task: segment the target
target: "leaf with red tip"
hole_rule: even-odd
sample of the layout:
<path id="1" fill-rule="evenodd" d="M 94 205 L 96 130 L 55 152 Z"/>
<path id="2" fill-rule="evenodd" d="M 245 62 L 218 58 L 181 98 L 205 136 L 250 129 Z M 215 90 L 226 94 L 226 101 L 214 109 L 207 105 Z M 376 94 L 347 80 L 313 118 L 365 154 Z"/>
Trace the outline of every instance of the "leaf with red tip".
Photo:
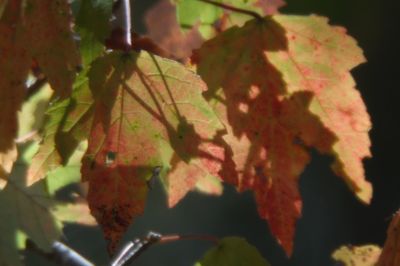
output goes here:
<path id="1" fill-rule="evenodd" d="M 143 212 L 148 186 L 147 181 L 160 173 L 171 172 L 164 179 L 171 206 L 177 203 L 187 192 L 199 183 L 205 184 L 203 179 L 215 179 L 214 175 L 219 171 L 223 153 L 222 149 L 213 143 L 213 137 L 221 126 L 218 119 L 201 95 L 205 88 L 204 84 L 196 75 L 179 64 L 144 52 L 140 54 L 113 52 L 95 61 L 89 73 L 90 84 L 95 100 L 95 112 L 89 140 L 88 149 L 83 159 L 82 172 L 83 179 L 89 181 L 88 201 L 92 213 L 102 227 L 111 253 L 115 250 L 116 246 L 133 219 Z M 201 186 L 204 190 L 210 187 Z"/>
<path id="2" fill-rule="evenodd" d="M 328 152 L 336 156 L 336 160 L 343 163 L 343 167 L 336 167 L 338 173 L 348 181 L 358 197 L 367 203 L 371 196 L 371 186 L 360 174 L 363 170 L 361 160 L 368 155 L 369 144 L 368 139 L 369 120 L 363 104 L 348 72 L 356 64 L 348 61 L 363 57 L 352 39 L 333 27 L 328 26 L 324 20 L 316 17 L 276 16 L 277 17 L 251 21 L 241 28 L 235 27 L 207 42 L 193 55 L 193 61 L 198 64 L 198 72 L 208 85 L 208 89 L 204 94 L 227 127 L 228 134 L 223 137 L 231 149 L 234 166 L 224 168 L 231 174 L 223 176 L 226 180 L 234 184 L 241 190 L 250 189 L 254 190 L 260 216 L 268 220 L 272 233 L 284 248 L 289 256 L 292 252 L 295 223 L 301 214 L 301 200 L 298 190 L 298 178 L 310 158 L 304 146 L 315 147 L 322 152 Z M 309 44 L 310 40 L 318 39 L 320 35 L 326 38 L 324 45 L 320 45 L 326 54 L 322 56 Z M 309 79 L 296 67 L 303 61 L 308 64 L 309 71 L 316 76 L 309 75 Z M 296 21 L 297 35 L 294 39 L 288 34 L 294 34 L 290 26 L 291 21 Z M 346 116 L 342 116 L 342 124 L 338 125 L 337 121 L 343 109 L 350 110 Z M 339 39 L 343 47 L 350 49 L 346 52 L 337 49 Z M 332 67 L 333 59 L 341 63 L 336 69 Z M 319 90 L 314 87 L 322 82 L 328 82 Z M 331 104 L 328 110 L 326 104 Z M 351 142 L 346 145 L 341 143 Z"/>
<path id="3" fill-rule="evenodd" d="M 362 160 L 371 156 L 368 132 L 371 128 L 371 122 L 360 94 L 355 88 L 355 83 L 349 71 L 365 61 L 362 51 L 357 45 L 355 40 L 346 34 L 346 30 L 341 27 L 331 27 L 326 18 L 315 16 L 304 17 L 300 16 L 277 16 L 275 20 L 286 29 L 286 38 L 288 43 L 287 51 L 267 52 L 267 56 L 282 74 L 287 86 L 287 91 L 291 93 L 302 91 L 308 91 L 314 95 L 309 107 L 310 112 L 318 117 L 326 128 L 332 132 L 336 138 L 335 142 L 328 150 L 324 139 L 316 139 L 315 135 L 309 133 L 308 128 L 302 127 L 303 141 L 315 147 L 322 152 L 327 152 L 335 156 L 335 161 L 332 167 L 336 174 L 344 178 L 346 182 L 355 193 L 359 200 L 365 203 L 369 203 L 372 196 L 372 185 L 366 181 Z"/>

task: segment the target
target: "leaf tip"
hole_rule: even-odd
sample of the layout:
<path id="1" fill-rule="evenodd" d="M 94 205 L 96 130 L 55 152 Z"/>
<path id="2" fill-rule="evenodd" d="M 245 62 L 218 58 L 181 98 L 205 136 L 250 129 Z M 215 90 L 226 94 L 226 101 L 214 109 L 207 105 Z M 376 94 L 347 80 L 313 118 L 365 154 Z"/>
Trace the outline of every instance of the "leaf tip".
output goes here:
<path id="1" fill-rule="evenodd" d="M 355 192 L 357 198 L 363 203 L 367 205 L 369 205 L 371 202 L 373 195 L 373 188 L 370 182 L 365 181 L 361 187 L 360 188 L 360 189 Z"/>

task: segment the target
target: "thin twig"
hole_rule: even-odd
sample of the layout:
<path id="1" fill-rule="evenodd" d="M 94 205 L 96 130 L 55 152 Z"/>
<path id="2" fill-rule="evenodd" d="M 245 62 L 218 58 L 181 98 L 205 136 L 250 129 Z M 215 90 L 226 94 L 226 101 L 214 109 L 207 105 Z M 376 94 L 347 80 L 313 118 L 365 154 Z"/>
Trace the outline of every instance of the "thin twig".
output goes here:
<path id="1" fill-rule="evenodd" d="M 196 240 L 209 241 L 213 243 L 213 244 L 217 244 L 219 240 L 217 237 L 208 235 L 168 235 L 164 236 L 160 234 L 153 232 L 149 232 L 145 238 L 137 238 L 132 241 L 127 243 L 117 254 L 112 261 L 110 265 L 113 266 L 122 266 L 127 265 L 131 263 L 137 258 L 146 250 L 153 245 L 159 243 L 161 244 L 183 240 Z"/>
<path id="2" fill-rule="evenodd" d="M 123 12 L 122 12 L 124 17 L 123 20 L 124 25 L 123 25 L 125 41 L 126 45 L 128 48 L 132 47 L 131 25 L 131 11 L 130 0 L 123 0 L 122 3 L 122 7 L 121 7 Z"/>
<path id="3" fill-rule="evenodd" d="M 240 13 L 246 14 L 252 16 L 257 19 L 260 20 L 264 18 L 259 14 L 253 11 L 248 10 L 232 6 L 227 4 L 216 2 L 212 0 L 197 0 L 199 1 L 214 5 L 220 7 L 224 9 L 229 10 Z"/>
<path id="4" fill-rule="evenodd" d="M 159 243 L 165 243 L 178 241 L 183 240 L 202 240 L 212 242 L 213 244 L 217 244 L 219 242 L 219 238 L 209 235 L 165 235 L 167 236 L 162 236 L 158 242 Z"/>

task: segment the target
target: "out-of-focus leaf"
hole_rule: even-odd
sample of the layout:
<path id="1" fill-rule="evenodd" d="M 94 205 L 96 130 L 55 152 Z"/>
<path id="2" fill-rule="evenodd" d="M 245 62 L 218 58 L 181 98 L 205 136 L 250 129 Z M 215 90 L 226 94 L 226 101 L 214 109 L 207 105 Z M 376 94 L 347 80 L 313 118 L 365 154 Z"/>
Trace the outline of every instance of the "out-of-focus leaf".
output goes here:
<path id="1" fill-rule="evenodd" d="M 18 137 L 16 140 L 17 143 L 24 143 L 33 139 L 37 139 L 38 132 L 42 129 L 45 118 L 45 114 L 51 97 L 53 92 L 48 84 L 46 84 L 38 91 L 34 95 L 30 96 L 28 100 L 24 102 L 20 111 L 18 114 Z"/>
<path id="2" fill-rule="evenodd" d="M 175 6 L 168 0 L 161 0 L 146 13 L 145 20 L 148 32 L 148 36 L 158 44 L 158 45 L 169 53 L 171 57 L 177 60 L 185 62 L 190 56 L 194 48 L 199 48 L 203 40 L 196 27 L 191 28 L 189 31 L 185 32 L 181 31 L 179 24 L 177 23 Z"/>
<path id="3" fill-rule="evenodd" d="M 2 17 L 4 9 L 5 9 L 5 5 L 6 5 L 8 0 L 0 0 L 0 18 Z"/>
<path id="4" fill-rule="evenodd" d="M 0 114 L 0 153 L 7 152 L 14 147 L 14 140 L 16 137 L 18 129 L 17 116 L 17 111 L 20 109 L 26 88 L 25 82 L 27 77 L 30 66 L 30 58 L 23 47 L 24 43 L 21 34 L 19 25 L 20 13 L 19 7 L 20 1 L 13 1 L 13 5 L 9 4 L 5 5 L 4 15 L 0 19 L 0 104 L 2 107 Z"/>
<path id="5" fill-rule="evenodd" d="M 393 217 L 387 230 L 387 237 L 384 245 L 382 251 L 381 255 L 378 261 L 377 266 L 385 266 L 400 265 L 400 212 L 398 211 Z"/>
<path id="6" fill-rule="evenodd" d="M 73 40 L 70 28 L 70 12 L 67 0 L 15 0 L 2 3 L 3 13 L 0 20 L 0 103 L 3 109 L 0 115 L 0 152 L 6 152 L 13 147 L 18 129 L 17 124 L 17 112 L 20 108 L 26 89 L 25 84 L 30 66 L 33 61 L 38 62 L 40 68 L 48 78 L 50 84 L 60 97 L 65 97 L 69 95 L 75 75 L 76 68 L 80 63 L 79 56 Z"/>
<path id="7" fill-rule="evenodd" d="M 14 141 L 17 143 L 24 143 L 36 138 L 37 132 L 41 126 L 43 121 L 44 114 L 44 110 L 47 105 L 52 92 L 49 86 L 44 86 L 41 90 L 24 102 L 22 106 L 21 110 L 18 114 L 18 138 Z M 6 179 L 12 168 L 12 166 L 17 157 L 17 151 L 15 147 L 5 153 L 0 153 L 0 187 L 4 187 Z"/>
<path id="8" fill-rule="evenodd" d="M 269 266 L 270 264 L 261 256 L 256 248 L 248 243 L 247 241 L 241 238 L 235 237 L 228 237 L 221 240 L 216 247 L 213 248 L 206 253 L 203 259 L 202 259 L 194 265 L 197 266 L 243 266 L 247 265 L 256 266 Z"/>
<path id="9" fill-rule="evenodd" d="M 53 212 L 54 216 L 59 220 L 65 222 L 76 223 L 91 226 L 97 225 L 95 218 L 91 215 L 90 210 L 86 201 L 82 201 L 78 202 L 61 204 L 58 204 Z"/>
<path id="10" fill-rule="evenodd" d="M 194 26 L 198 24 L 199 30 L 203 37 L 207 38 L 213 36 L 215 31 L 212 26 L 215 21 L 223 14 L 223 10 L 220 8 L 200 1 L 182 0 L 174 0 L 176 7 L 177 21 L 183 29 L 190 29 Z M 217 2 L 221 2 L 221 0 L 217 0 Z"/>
<path id="11" fill-rule="evenodd" d="M 278 13 L 278 9 L 283 6 L 286 5 L 285 1 L 281 0 L 258 0 L 252 5 L 254 5 L 261 8 L 263 10 L 263 14 L 268 15 L 273 15 Z"/>
<path id="12" fill-rule="evenodd" d="M 381 248 L 375 245 L 367 245 L 363 246 L 342 246 L 332 254 L 332 258 L 337 261 L 343 263 L 340 265 L 347 266 L 375 266 L 381 253 Z M 395 263 L 390 265 L 396 265 Z"/>
<path id="13" fill-rule="evenodd" d="M 0 190 L 3 189 L 6 184 L 6 181 L 10 173 L 15 160 L 17 159 L 17 151 L 16 146 L 12 148 L 6 152 L 0 153 Z"/>
<path id="14" fill-rule="evenodd" d="M 268 220 L 271 231 L 288 255 L 292 253 L 295 224 L 301 213 L 302 204 L 298 188 L 298 178 L 309 160 L 309 155 L 305 146 L 316 147 L 320 152 L 333 154 L 336 160 L 333 167 L 336 173 L 344 178 L 359 199 L 366 203 L 370 201 L 372 194 L 371 184 L 365 180 L 362 159 L 370 156 L 368 132 L 370 125 L 369 117 L 349 71 L 364 60 L 362 53 L 352 38 L 346 35 L 342 28 L 329 26 L 326 19 L 314 16 L 274 16 L 276 17 L 250 21 L 243 28 L 235 27 L 206 42 L 193 56 L 193 60 L 198 66 L 197 70 L 209 88 L 204 94 L 226 126 L 228 134 L 223 137 L 232 153 L 233 164 L 225 166 L 224 179 L 236 185 L 240 191 L 248 189 L 254 190 L 260 216 Z"/>
<path id="15" fill-rule="evenodd" d="M 110 33 L 110 29 L 109 22 L 111 15 L 113 1 L 107 0 L 81 0 L 79 11 L 76 18 L 76 28 L 81 37 L 80 48 L 83 59 L 85 65 L 87 65 L 91 62 L 104 51 L 104 42 Z"/>
<path id="16" fill-rule="evenodd" d="M 72 37 L 70 8 L 67 0 L 26 0 L 21 27 L 24 34 L 24 40 L 22 43 L 27 53 L 38 62 L 39 66 L 48 79 L 51 86 L 59 96 L 64 97 L 69 96 L 72 90 L 72 85 L 74 81 L 77 68 L 80 64 L 80 57 L 76 46 Z"/>
<path id="17" fill-rule="evenodd" d="M 177 20 L 182 29 L 191 30 L 198 27 L 198 28 L 204 39 L 209 39 L 224 30 L 235 25 L 242 26 L 247 21 L 253 18 L 251 15 L 229 10 L 198 0 L 173 0 L 177 8 Z M 226 4 L 232 7 L 254 12 L 262 16 L 267 15 L 272 15 L 278 13 L 278 8 L 286 4 L 281 0 L 227 0 L 214 0 L 214 2 Z"/>
<path id="18" fill-rule="evenodd" d="M 173 206 L 190 190 L 203 179 L 214 179 L 219 170 L 224 150 L 212 142 L 217 130 L 222 129 L 219 121 L 201 94 L 205 89 L 204 83 L 193 73 L 178 63 L 145 53 L 127 53 L 113 52 L 93 62 L 89 75 L 90 86 L 96 102 L 94 118 L 88 143 L 88 150 L 83 160 L 82 175 L 84 179 L 89 181 L 88 201 L 92 212 L 103 229 L 106 238 L 109 242 L 109 251 L 113 252 L 122 235 L 135 217 L 142 214 L 148 188 L 146 181 L 160 172 L 162 176 L 169 171 L 168 176 L 164 178 L 169 197 L 169 205 Z M 220 192 L 221 186 L 212 189 L 211 193 Z M 209 189 L 208 185 L 201 188 Z"/>
<path id="19" fill-rule="evenodd" d="M 17 266 L 22 265 L 20 259 L 19 249 L 24 247 L 19 244 L 20 243 L 18 231 L 22 232 L 24 236 L 30 238 L 41 249 L 45 251 L 49 251 L 53 241 L 59 238 L 61 233 L 59 224 L 55 222 L 51 210 L 53 202 L 49 197 L 47 193 L 43 182 L 39 182 L 29 188 L 24 185 L 24 181 L 26 169 L 26 165 L 32 155 L 31 149 L 26 149 L 15 164 L 6 186 L 0 193 L 0 265 L 13 266 Z"/>

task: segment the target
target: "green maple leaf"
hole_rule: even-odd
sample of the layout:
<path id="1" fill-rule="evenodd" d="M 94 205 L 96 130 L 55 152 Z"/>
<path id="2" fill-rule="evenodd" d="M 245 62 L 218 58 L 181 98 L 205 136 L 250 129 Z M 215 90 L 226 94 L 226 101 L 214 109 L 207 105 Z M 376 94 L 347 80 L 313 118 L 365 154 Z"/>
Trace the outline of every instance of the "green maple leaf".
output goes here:
<path id="1" fill-rule="evenodd" d="M 88 142 L 88 149 L 83 160 L 82 171 L 83 179 L 89 181 L 88 201 L 92 213 L 102 227 L 106 238 L 109 242 L 109 251 L 113 252 L 122 235 L 135 217 L 143 212 L 148 186 L 145 182 L 160 172 L 168 194 L 170 207 L 175 205 L 187 192 L 197 186 L 211 193 L 220 193 L 221 189 L 217 176 L 223 156 L 223 149 L 212 142 L 216 132 L 222 128 L 215 114 L 200 94 L 205 88 L 204 84 L 195 74 L 178 63 L 145 53 L 129 53 L 113 52 L 94 61 L 89 72 L 89 84 L 95 100 L 94 116 Z"/>
<path id="2" fill-rule="evenodd" d="M 86 139 L 88 134 L 92 109 L 94 102 L 88 86 L 88 79 L 84 70 L 77 79 L 74 85 L 74 89 L 70 98 L 63 100 L 56 100 L 50 104 L 46 111 L 46 117 L 43 129 L 43 136 L 39 149 L 33 158 L 28 170 L 27 177 L 27 184 L 30 185 L 43 178 L 50 172 L 64 164 L 65 165 L 78 146 L 80 142 Z"/>
<path id="3" fill-rule="evenodd" d="M 51 211 L 54 205 L 54 203 L 47 194 L 44 182 L 38 182 L 34 185 L 30 187 L 24 186 L 25 178 L 24 174 L 27 162 L 32 155 L 32 145 L 22 153 L 22 156 L 15 164 L 12 172 L 9 177 L 6 187 L 0 193 L 0 265 L 13 266 L 22 265 L 19 250 L 24 247 L 23 240 L 27 237 L 33 241 L 42 251 L 50 252 L 52 242 L 60 237 L 61 233 L 60 226 L 55 220 Z"/>
<path id="4" fill-rule="evenodd" d="M 241 26 L 247 21 L 253 18 L 247 14 L 229 11 L 215 5 L 197 0 L 172 0 L 176 7 L 177 20 L 182 29 L 191 29 L 196 26 L 205 39 L 209 39 L 217 34 L 219 30 L 224 30 L 232 26 L 237 25 Z M 233 7 L 254 12 L 260 15 L 270 15 L 276 13 L 278 8 L 284 4 L 283 1 L 257 0 L 217 0 L 213 2 L 225 4 Z"/>
<path id="5" fill-rule="evenodd" d="M 270 265 L 259 253 L 256 248 L 251 245 L 245 240 L 241 238 L 235 237 L 226 237 L 220 241 L 216 247 L 208 251 L 200 261 L 195 264 L 195 266 L 240 266 L 250 265 L 255 266 L 266 266 Z"/>
<path id="6" fill-rule="evenodd" d="M 82 0 L 79 9 L 76 19 L 76 30 L 79 34 L 81 38 L 80 45 L 80 49 L 83 59 L 85 65 L 87 65 L 91 62 L 104 51 L 104 42 L 110 33 L 110 28 L 109 21 L 111 16 L 112 6 L 113 2 L 108 0 Z"/>

